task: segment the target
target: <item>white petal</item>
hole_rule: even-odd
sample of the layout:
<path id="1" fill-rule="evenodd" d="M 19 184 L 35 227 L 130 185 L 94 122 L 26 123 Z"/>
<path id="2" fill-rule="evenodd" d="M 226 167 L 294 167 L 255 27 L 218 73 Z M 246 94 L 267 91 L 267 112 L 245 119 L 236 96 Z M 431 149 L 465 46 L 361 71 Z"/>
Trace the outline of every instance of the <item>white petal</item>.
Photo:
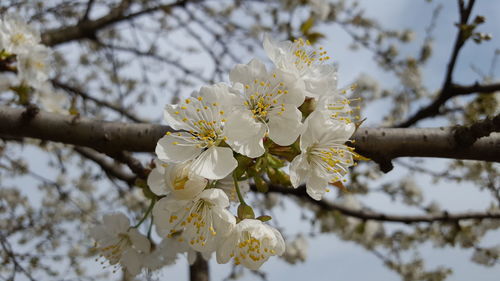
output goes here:
<path id="1" fill-rule="evenodd" d="M 193 144 L 181 143 L 178 138 L 171 135 L 166 135 L 159 140 L 156 147 L 155 151 L 158 158 L 163 161 L 170 162 L 178 163 L 186 161 L 194 158 L 201 153 L 202 149 L 197 147 Z"/>
<path id="2" fill-rule="evenodd" d="M 231 82 L 235 83 L 238 82 L 244 84 L 248 84 L 258 77 L 267 76 L 267 71 L 265 66 L 260 60 L 256 59 L 252 59 L 248 64 L 237 64 L 231 71 L 229 75 Z"/>
<path id="3" fill-rule="evenodd" d="M 135 249 L 142 253 L 149 253 L 151 245 L 149 239 L 145 236 L 140 233 L 139 232 L 136 228 L 131 228 L 128 232 L 130 238 L 132 242 L 134 249 Z"/>
<path id="4" fill-rule="evenodd" d="M 196 196 L 200 194 L 206 186 L 208 182 L 207 180 L 201 177 L 194 175 L 190 175 L 191 178 L 186 181 L 184 185 L 183 189 L 178 190 L 174 189 L 172 193 L 176 198 L 183 200 L 187 200 L 195 198 Z"/>
<path id="5" fill-rule="evenodd" d="M 305 87 L 307 92 L 306 95 L 313 97 L 318 97 L 329 93 L 332 89 L 336 89 L 337 84 L 337 80 L 336 69 L 333 65 L 323 64 L 321 65 L 316 65 L 313 67 L 311 67 L 311 71 L 308 76 L 304 78 Z"/>
<path id="6" fill-rule="evenodd" d="M 182 130 L 187 129 L 185 124 L 179 114 L 175 113 L 180 111 L 180 105 L 176 104 L 175 105 L 167 104 L 165 107 L 163 116 L 166 123 L 171 127 L 176 130 Z"/>
<path id="7" fill-rule="evenodd" d="M 142 256 L 132 249 L 131 249 L 122 254 L 120 261 L 120 262 L 125 269 L 132 275 L 135 276 L 135 275 L 139 274 L 142 268 Z"/>
<path id="8" fill-rule="evenodd" d="M 237 152 L 252 158 L 260 157 L 265 151 L 263 144 L 263 140 L 266 130 L 264 124 L 255 121 L 252 117 L 252 113 L 248 110 L 241 111 L 237 111 L 229 116 L 224 129 L 224 135 L 228 138 L 226 142 Z"/>
<path id="9" fill-rule="evenodd" d="M 157 195 L 161 196 L 167 194 L 171 191 L 167 188 L 165 180 L 165 175 L 161 173 L 159 169 L 155 167 L 148 176 L 147 181 L 147 183 L 151 191 Z"/>
<path id="10" fill-rule="evenodd" d="M 233 156 L 233 152 L 230 148 L 226 147 L 217 147 L 213 146 L 208 149 L 200 154 L 192 164 L 192 169 L 193 173 L 208 179 L 222 179 L 228 175 L 236 168 L 238 164 L 236 160 Z"/>
<path id="11" fill-rule="evenodd" d="M 217 83 L 217 84 L 206 86 L 204 86 L 200 89 L 199 96 L 203 97 L 204 102 L 211 104 L 216 103 L 220 104 L 221 107 L 225 107 L 234 105 L 237 101 L 235 100 L 238 99 L 234 94 L 230 93 L 228 84 L 223 83 Z"/>
<path id="12" fill-rule="evenodd" d="M 234 250 L 236 245 L 237 239 L 237 233 L 233 233 L 227 238 L 226 238 L 218 248 L 216 252 L 216 258 L 218 263 L 220 264 L 224 264 L 228 262 L 231 258 L 231 254 Z"/>
<path id="13" fill-rule="evenodd" d="M 225 208 L 229 206 L 229 200 L 227 196 L 223 190 L 219 189 L 207 189 L 200 194 L 200 199 L 210 203 L 217 206 L 221 208 Z"/>
<path id="14" fill-rule="evenodd" d="M 104 215 L 103 220 L 103 224 L 108 227 L 109 230 L 113 233 L 125 233 L 128 229 L 130 226 L 130 222 L 128 218 L 122 213 L 116 213 L 112 214 Z"/>
<path id="15" fill-rule="evenodd" d="M 269 137 L 277 144 L 282 146 L 286 146 L 291 144 L 295 142 L 301 132 L 302 126 L 301 120 L 302 116 L 301 112 L 293 105 L 289 104 L 284 104 L 285 111 L 278 111 L 282 114 L 275 113 L 271 116 L 270 116 L 268 124 L 269 128 Z"/>
<path id="16" fill-rule="evenodd" d="M 309 178 L 309 179 L 306 184 L 306 190 L 308 195 L 312 198 L 318 201 L 322 199 L 323 195 L 326 193 L 326 189 L 328 185 L 328 179 L 327 179 L 313 175 Z"/>
<path id="17" fill-rule="evenodd" d="M 292 185 L 296 188 L 302 184 L 306 182 L 309 173 L 310 167 L 310 166 L 307 160 L 307 156 L 306 154 L 302 154 L 297 156 L 292 160 L 292 161 L 290 165 L 290 178 Z"/>
<path id="18" fill-rule="evenodd" d="M 285 249 L 285 243 L 283 238 L 280 232 L 276 229 L 272 227 L 270 227 L 275 237 L 275 242 L 274 249 L 277 255 L 281 256 L 284 253 Z"/>

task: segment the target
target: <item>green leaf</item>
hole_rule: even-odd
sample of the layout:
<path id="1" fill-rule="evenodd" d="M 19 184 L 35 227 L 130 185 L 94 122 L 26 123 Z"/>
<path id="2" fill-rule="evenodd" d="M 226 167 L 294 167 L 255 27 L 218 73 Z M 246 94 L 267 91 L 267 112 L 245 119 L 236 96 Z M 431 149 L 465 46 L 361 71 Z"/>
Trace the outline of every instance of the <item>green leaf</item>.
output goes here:
<path id="1" fill-rule="evenodd" d="M 300 27 L 300 31 L 305 35 L 309 33 L 310 29 L 313 27 L 315 22 L 314 17 L 310 16 L 306 21 L 302 23 Z"/>

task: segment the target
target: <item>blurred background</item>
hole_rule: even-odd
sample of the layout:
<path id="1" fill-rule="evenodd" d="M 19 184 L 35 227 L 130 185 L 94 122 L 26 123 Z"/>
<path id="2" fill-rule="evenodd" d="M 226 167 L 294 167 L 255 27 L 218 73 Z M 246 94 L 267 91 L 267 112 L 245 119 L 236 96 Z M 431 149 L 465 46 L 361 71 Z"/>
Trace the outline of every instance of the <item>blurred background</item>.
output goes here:
<path id="1" fill-rule="evenodd" d="M 256 57 L 271 65 L 262 47 L 262 37 L 266 33 L 279 40 L 307 38 L 317 47 L 323 46 L 338 68 L 338 88 L 358 87 L 348 93 L 349 97 L 362 97 L 360 114 L 366 127 L 433 127 L 469 124 L 500 114 L 500 88 L 441 99 L 460 27 L 473 30 L 459 49 L 452 73 L 452 82 L 457 85 L 497 85 L 500 42 L 498 36 L 500 1 L 475 1 L 468 22 L 462 26 L 459 5 L 472 5 L 467 1 L 381 0 L 377 1 L 291 0 L 269 1 L 179 1 L 5 0 L 0 3 L 0 14 L 18 14 L 40 31 L 42 42 L 53 49 L 51 80 L 46 89 L 31 93 L 31 102 L 48 111 L 112 121 L 162 123 L 163 106 L 188 96 L 203 85 L 228 81 L 228 73 L 237 63 L 246 63 Z M 250 195 L 252 204 L 273 217 L 271 224 L 283 231 L 289 252 L 282 258 L 272 257 L 257 273 L 209 260 L 211 280 L 304 280 L 309 277 L 318 280 L 500 280 L 500 220 L 491 219 L 417 223 L 374 221 L 322 209 L 301 198 L 274 193 Z M 138 221 L 149 203 L 139 188 L 104 169 L 112 165 L 132 175 L 127 163 L 82 147 L 29 139 L 11 139 L 2 136 L 0 143 L 0 232 L 3 247 L 0 251 L 0 279 L 8 280 L 133 280 L 120 272 L 116 273 L 94 261 L 93 243 L 86 232 L 109 211 L 125 211 L 133 221 Z M 498 211 L 500 202 L 500 167 L 498 163 L 427 158 L 401 158 L 393 161 L 394 169 L 384 174 L 375 162 L 363 162 L 353 169 L 346 184 L 348 192 L 334 191 L 325 197 L 328 202 L 356 210 L 372 210 L 378 213 L 405 215 L 429 215 L 443 212 Z M 180 258 L 176 264 L 153 273 L 138 276 L 136 280 L 189 280 L 186 258 Z M 20 98 L 11 90 L 0 93 L 0 105 L 16 107 Z M 148 165 L 154 154 L 133 153 L 144 165 Z M 426 115 L 417 113 L 437 102 L 437 109 Z"/>

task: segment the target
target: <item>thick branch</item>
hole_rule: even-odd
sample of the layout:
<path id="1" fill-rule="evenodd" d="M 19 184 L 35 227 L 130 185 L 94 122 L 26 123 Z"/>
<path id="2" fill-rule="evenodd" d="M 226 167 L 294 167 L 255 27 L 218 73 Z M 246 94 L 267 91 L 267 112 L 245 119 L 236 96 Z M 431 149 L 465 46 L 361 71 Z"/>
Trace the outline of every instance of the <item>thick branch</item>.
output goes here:
<path id="1" fill-rule="evenodd" d="M 140 152 L 153 152 L 157 142 L 167 131 L 174 131 L 166 126 L 151 124 L 109 122 L 84 118 L 78 118 L 45 112 L 32 112 L 33 110 L 0 106 L 0 135 L 8 137 L 28 137 L 70 144 L 90 147 L 103 152 L 110 153 L 125 151 Z M 356 150 L 363 155 L 373 158 L 377 162 L 389 161 L 398 157 L 431 157 L 490 161 L 500 162 L 500 136 L 496 134 L 479 139 L 471 145 L 466 147 L 460 147 L 455 140 L 453 128 L 413 128 L 409 129 L 387 128 L 361 128 L 354 136 Z"/>
<path id="2" fill-rule="evenodd" d="M 354 210 L 332 202 L 329 202 L 325 200 L 317 201 L 313 199 L 307 194 L 304 186 L 301 186 L 296 189 L 274 185 L 270 185 L 269 191 L 288 195 L 292 195 L 301 199 L 306 200 L 310 203 L 326 211 L 337 211 L 345 215 L 358 218 L 364 220 L 371 220 L 388 222 L 411 223 L 429 223 L 437 221 L 446 222 L 455 222 L 460 220 L 473 219 L 500 219 L 500 212 L 472 212 L 474 211 L 452 214 L 445 212 L 438 214 L 410 215 L 395 215 L 377 212 L 369 210 Z"/>

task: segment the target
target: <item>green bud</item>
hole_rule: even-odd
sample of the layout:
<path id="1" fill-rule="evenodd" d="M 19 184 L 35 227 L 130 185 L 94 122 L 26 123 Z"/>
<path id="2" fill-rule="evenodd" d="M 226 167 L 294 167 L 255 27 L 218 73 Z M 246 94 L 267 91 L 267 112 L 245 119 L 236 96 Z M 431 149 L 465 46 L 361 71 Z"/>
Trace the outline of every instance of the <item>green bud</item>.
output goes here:
<path id="1" fill-rule="evenodd" d="M 286 186 L 291 186 L 291 183 L 289 175 L 284 172 L 280 170 L 277 170 L 277 176 L 281 185 Z"/>
<path id="2" fill-rule="evenodd" d="M 267 155 L 266 153 L 266 159 L 268 163 L 268 165 L 274 168 L 280 168 L 285 166 L 283 162 L 283 161 L 276 157 L 268 153 Z"/>
<path id="3" fill-rule="evenodd" d="M 254 180 L 258 191 L 264 193 L 268 192 L 269 188 L 265 180 L 263 179 L 259 176 L 254 176 Z"/>
<path id="4" fill-rule="evenodd" d="M 244 204 L 240 204 L 238 207 L 237 211 L 238 217 L 239 218 L 243 220 L 244 219 L 254 219 L 255 217 L 255 215 L 253 209 L 248 205 Z"/>

